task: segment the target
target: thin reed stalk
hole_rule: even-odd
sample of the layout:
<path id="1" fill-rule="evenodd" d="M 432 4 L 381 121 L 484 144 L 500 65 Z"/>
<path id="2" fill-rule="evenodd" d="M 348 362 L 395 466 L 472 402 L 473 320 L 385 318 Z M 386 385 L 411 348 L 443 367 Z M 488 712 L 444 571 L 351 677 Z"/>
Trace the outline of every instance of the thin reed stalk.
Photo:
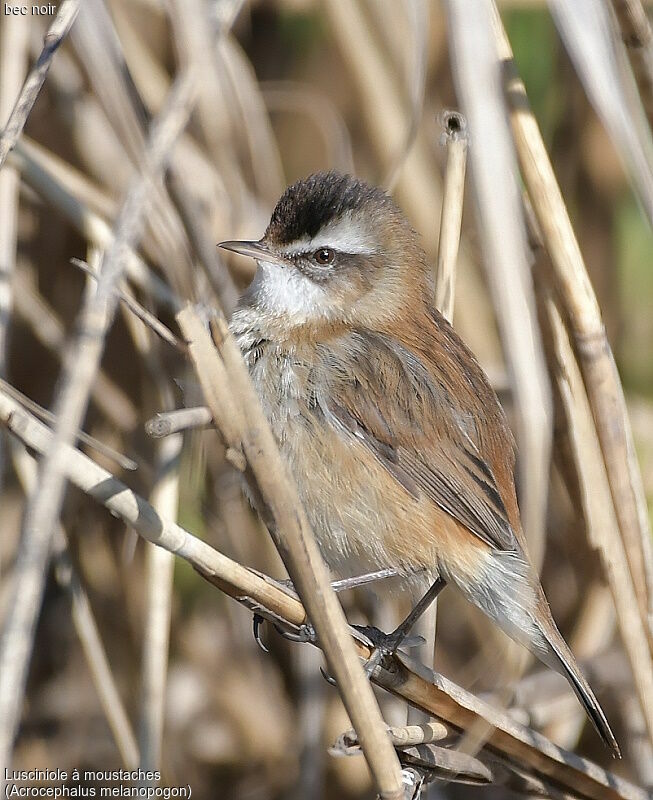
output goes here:
<path id="1" fill-rule="evenodd" d="M 635 456 L 631 430 L 621 384 L 598 305 L 574 231 L 536 120 L 530 108 L 524 85 L 516 71 L 509 42 L 497 11 L 495 17 L 495 33 L 500 55 L 503 61 L 513 134 L 523 176 L 551 263 L 553 276 L 573 339 L 600 442 L 620 531 L 626 551 L 639 614 L 649 637 L 649 644 L 653 644 L 651 621 L 653 617 L 653 549 L 641 477 Z"/>
<path id="2" fill-rule="evenodd" d="M 191 72 L 181 77 L 171 92 L 167 105 L 154 127 L 144 154 L 145 174 L 134 179 L 117 220 L 115 240 L 102 261 L 100 281 L 88 291 L 81 311 L 78 337 L 69 352 L 54 409 L 57 419 L 54 442 L 41 465 L 39 476 L 39 492 L 31 496 L 26 509 L 13 591 L 5 628 L 0 643 L 0 772 L 8 765 L 18 722 L 37 617 L 42 595 L 45 569 L 55 524 L 59 517 L 66 482 L 64 469 L 65 445 L 71 442 L 85 415 L 92 384 L 103 352 L 105 336 L 111 324 L 117 300 L 112 290 L 122 276 L 125 266 L 124 254 L 138 240 L 144 210 L 152 181 L 162 170 L 179 132 L 187 122 L 192 106 L 195 78 Z"/>
<path id="3" fill-rule="evenodd" d="M 80 0 L 64 0 L 59 6 L 56 15 L 45 36 L 43 48 L 36 63 L 30 71 L 7 122 L 0 136 L 0 169 L 19 138 L 24 127 L 30 112 L 42 87 L 54 55 L 59 46 L 72 27 L 80 7 Z"/>
<path id="4" fill-rule="evenodd" d="M 461 234 L 468 141 L 465 118 L 457 112 L 445 112 L 443 116 L 443 143 L 446 148 L 446 160 L 438 252 L 436 266 L 435 289 L 435 305 L 449 322 L 453 321 L 456 267 Z"/>
<path id="5" fill-rule="evenodd" d="M 342 609 L 330 585 L 329 576 L 286 466 L 282 460 L 239 351 L 229 332 L 223 317 L 217 317 L 217 338 L 224 366 L 218 366 L 219 358 L 204 327 L 191 308 L 187 307 L 176 317 L 189 345 L 191 356 L 217 426 L 222 430 L 224 402 L 212 403 L 213 393 L 230 394 L 243 412 L 237 416 L 235 433 L 249 464 L 248 484 L 255 494 L 259 512 L 271 533 L 285 565 L 304 604 L 346 708 L 358 735 L 378 791 L 382 798 L 404 798 L 399 764 L 389 739 L 375 698 L 358 660 Z M 224 438 L 229 445 L 233 434 L 229 432 Z M 220 377 L 226 372 L 229 381 L 225 384 Z"/>
<path id="6" fill-rule="evenodd" d="M 146 623 L 143 642 L 141 679 L 140 768 L 146 771 L 162 771 L 162 749 L 164 725 L 165 698 L 168 664 L 168 654 L 173 586 L 174 558 L 172 554 L 149 543 L 146 552 Z M 175 435 L 162 440 L 158 448 L 159 471 L 151 497 L 152 507 L 161 515 L 172 520 L 176 520 L 179 495 L 179 460 L 183 436 Z"/>
<path id="7" fill-rule="evenodd" d="M 0 172 L 0 380 L 7 377 L 10 329 L 13 308 L 12 293 L 12 284 L 16 263 L 20 176 L 13 167 L 6 165 Z M 27 66 L 29 39 L 28 20 L 21 16 L 12 16 L 6 18 L 0 28 L 0 126 L 4 127 L 7 123 L 24 82 Z M 0 491 L 4 484 L 6 460 L 4 439 L 0 438 Z"/>
<path id="8" fill-rule="evenodd" d="M 627 50 L 638 87 L 643 106 L 649 123 L 649 127 L 653 130 L 653 31 L 647 14 L 640 0 L 610 0 L 619 24 L 621 36 Z"/>
<path id="9" fill-rule="evenodd" d="M 452 64 L 462 108 L 466 117 L 472 142 L 470 150 L 473 184 L 478 205 L 480 232 L 487 275 L 497 311 L 497 319 L 514 387 L 521 517 L 531 559 L 536 566 L 541 564 L 544 551 L 544 538 L 552 432 L 550 391 L 536 314 L 522 208 L 517 183 L 517 167 L 509 126 L 506 120 L 499 61 L 492 33 L 490 0 L 479 2 L 477 12 L 471 17 L 463 0 L 450 0 L 444 4 L 448 20 Z"/>

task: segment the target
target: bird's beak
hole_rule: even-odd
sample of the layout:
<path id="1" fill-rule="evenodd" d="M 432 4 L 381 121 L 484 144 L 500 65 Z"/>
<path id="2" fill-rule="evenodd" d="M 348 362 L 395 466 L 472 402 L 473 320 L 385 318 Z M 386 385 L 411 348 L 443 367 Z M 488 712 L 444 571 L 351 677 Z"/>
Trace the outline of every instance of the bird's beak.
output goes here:
<path id="1" fill-rule="evenodd" d="M 244 256 L 248 256 L 260 261 L 281 265 L 288 265 L 288 260 L 283 256 L 272 251 L 265 245 L 258 241 L 243 241 L 235 240 L 222 242 L 217 246 Z"/>

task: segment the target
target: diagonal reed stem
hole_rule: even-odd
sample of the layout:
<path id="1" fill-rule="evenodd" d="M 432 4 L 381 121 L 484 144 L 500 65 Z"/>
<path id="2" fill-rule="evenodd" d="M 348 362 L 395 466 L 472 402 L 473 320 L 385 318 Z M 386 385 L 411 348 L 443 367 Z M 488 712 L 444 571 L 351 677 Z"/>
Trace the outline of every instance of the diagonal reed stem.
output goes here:
<path id="1" fill-rule="evenodd" d="M 506 76 L 506 90 L 511 110 L 511 122 L 522 173 L 552 266 L 554 280 L 572 333 L 603 455 L 620 531 L 626 550 L 640 615 L 649 635 L 649 644 L 653 647 L 653 548 L 644 495 L 622 388 L 599 308 L 574 231 L 536 120 L 530 108 L 524 85 L 516 71 L 509 42 L 495 6 L 495 33 Z"/>
<path id="2" fill-rule="evenodd" d="M 227 444 L 240 443 L 251 471 L 246 472 L 249 487 L 253 489 L 259 511 L 272 536 L 306 609 L 352 722 L 360 738 L 362 747 L 381 798 L 400 798 L 404 797 L 400 767 L 375 698 L 356 655 L 342 608 L 330 585 L 330 578 L 317 546 L 306 515 L 250 381 L 246 367 L 221 314 L 217 318 L 216 335 L 222 362 L 198 316 L 189 306 L 177 315 L 177 321 L 188 342 L 191 356 L 217 426 L 222 430 L 225 402 L 212 402 L 216 392 L 222 397 L 229 394 L 242 411 L 235 419 L 236 431 L 223 436 Z"/>

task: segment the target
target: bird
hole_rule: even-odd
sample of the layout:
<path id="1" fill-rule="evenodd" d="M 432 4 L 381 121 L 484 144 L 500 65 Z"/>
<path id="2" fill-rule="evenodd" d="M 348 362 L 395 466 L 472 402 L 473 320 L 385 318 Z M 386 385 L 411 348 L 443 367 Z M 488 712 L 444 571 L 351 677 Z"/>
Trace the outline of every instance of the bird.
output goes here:
<path id="1" fill-rule="evenodd" d="M 331 171 L 313 174 L 290 185 L 281 197 L 260 240 L 221 242 L 221 247 L 255 259 L 258 268 L 229 322 L 282 455 L 290 470 L 326 563 L 336 575 L 391 570 L 407 582 L 427 579 L 432 585 L 408 619 L 408 626 L 443 587 L 450 584 L 513 639 L 567 679 L 602 740 L 618 755 L 619 747 L 604 712 L 557 627 L 536 572 L 528 557 L 515 490 L 515 445 L 503 408 L 475 356 L 435 307 L 432 272 L 416 232 L 388 193 L 351 175 Z"/>

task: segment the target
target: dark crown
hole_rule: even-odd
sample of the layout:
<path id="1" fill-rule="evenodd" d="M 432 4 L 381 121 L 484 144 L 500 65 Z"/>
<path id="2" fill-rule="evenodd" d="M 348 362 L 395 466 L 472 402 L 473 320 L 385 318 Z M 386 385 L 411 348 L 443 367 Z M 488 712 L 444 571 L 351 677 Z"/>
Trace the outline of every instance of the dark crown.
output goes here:
<path id="1" fill-rule="evenodd" d="M 381 189 L 371 186 L 352 176 L 332 171 L 314 174 L 291 185 L 280 198 L 273 212 L 264 239 L 280 244 L 287 244 L 303 236 L 312 237 L 330 221 L 340 217 L 344 213 L 369 206 L 371 211 L 384 209 L 394 214 L 400 213 L 394 203 Z"/>

